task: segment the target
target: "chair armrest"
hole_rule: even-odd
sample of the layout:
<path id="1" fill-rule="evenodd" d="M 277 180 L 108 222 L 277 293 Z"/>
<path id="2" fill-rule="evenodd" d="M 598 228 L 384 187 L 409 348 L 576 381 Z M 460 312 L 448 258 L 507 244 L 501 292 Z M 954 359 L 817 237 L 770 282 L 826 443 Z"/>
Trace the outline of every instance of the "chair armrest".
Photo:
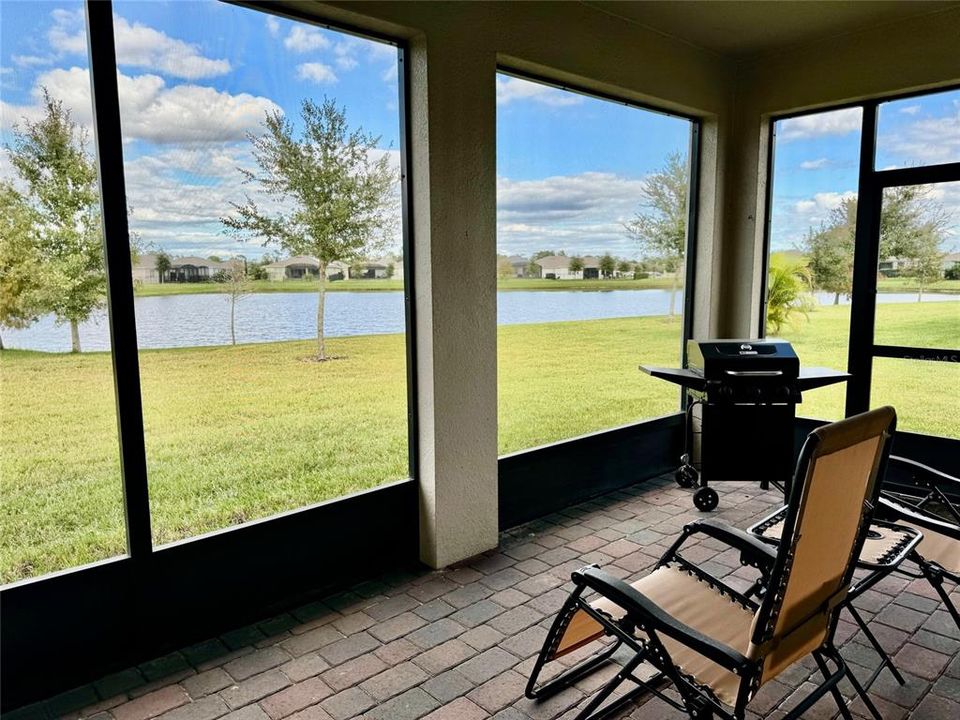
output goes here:
<path id="1" fill-rule="evenodd" d="M 914 460 L 900 456 L 890 455 L 889 462 L 905 466 L 930 476 L 936 481 L 946 482 L 950 488 L 952 492 L 960 492 L 960 479 L 941 471 Z"/>
<path id="2" fill-rule="evenodd" d="M 648 626 L 667 635 L 727 669 L 734 670 L 741 668 L 750 662 L 746 657 L 732 648 L 716 641 L 675 618 L 627 583 L 593 566 L 589 566 L 573 573 L 573 580 L 578 584 L 587 586 L 624 609 L 629 617 L 638 624 Z"/>
<path id="3" fill-rule="evenodd" d="M 745 562 L 754 566 L 769 565 L 777 558 L 777 549 L 770 544 L 763 541 L 754 535 L 715 519 L 709 518 L 696 521 L 685 526 L 685 532 L 689 534 L 699 533 L 715 538 L 740 551 Z"/>

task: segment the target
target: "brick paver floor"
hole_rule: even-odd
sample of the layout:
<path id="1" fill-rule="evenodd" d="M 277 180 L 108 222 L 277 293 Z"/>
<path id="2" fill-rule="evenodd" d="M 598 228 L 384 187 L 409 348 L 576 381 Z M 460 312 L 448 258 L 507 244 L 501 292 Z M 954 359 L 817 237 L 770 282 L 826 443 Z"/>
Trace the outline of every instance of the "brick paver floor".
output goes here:
<path id="1" fill-rule="evenodd" d="M 523 688 L 548 626 L 569 590 L 570 572 L 592 562 L 627 580 L 642 576 L 685 524 L 701 515 L 692 508 L 691 494 L 660 478 L 626 490 L 614 492 L 504 533 L 498 549 L 445 572 L 400 572 L 358 585 L 350 590 L 116 674 L 43 703 L 10 714 L 10 720 L 57 717 L 98 720 L 344 720 L 355 717 L 390 720 L 416 718 L 469 720 L 492 717 L 504 720 L 573 717 L 575 707 L 606 677 L 602 670 L 542 704 L 523 698 Z M 925 583 L 891 576 L 857 601 L 875 633 L 893 656 L 908 682 L 901 687 L 884 671 L 870 693 L 886 719 L 960 719 L 960 634 Z M 812 688 L 813 663 L 805 660 L 763 687 L 751 705 L 750 718 L 780 718 Z M 743 528 L 775 506 L 778 495 L 745 483 L 718 484 L 722 504 L 714 515 Z M 708 538 L 691 547 L 686 556 L 733 583 L 747 583 L 736 553 Z M 879 663 L 854 624 L 843 619 L 837 636 L 852 671 L 863 677 Z M 650 699 L 622 710 L 620 718 L 668 720 L 683 717 L 660 700 Z M 829 696 L 811 709 L 808 718 L 833 718 L 838 712 Z M 868 717 L 861 703 L 851 705 L 854 715 Z"/>

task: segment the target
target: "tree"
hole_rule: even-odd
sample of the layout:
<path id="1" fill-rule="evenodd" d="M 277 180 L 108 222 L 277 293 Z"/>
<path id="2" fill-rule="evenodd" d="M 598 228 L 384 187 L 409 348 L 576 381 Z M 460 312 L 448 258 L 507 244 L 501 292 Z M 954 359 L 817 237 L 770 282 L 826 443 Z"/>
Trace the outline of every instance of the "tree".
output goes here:
<path id="1" fill-rule="evenodd" d="M 768 274 L 767 295 L 767 316 L 766 321 L 767 331 L 775 334 L 780 332 L 781 327 L 796 313 L 807 314 L 812 307 L 812 302 L 809 296 L 810 282 L 810 271 L 801 259 L 793 258 L 783 253 L 775 253 L 771 255 Z"/>
<path id="2" fill-rule="evenodd" d="M 164 278 L 170 271 L 172 267 L 172 261 L 169 255 L 165 251 L 161 250 L 156 256 L 155 267 L 159 277 L 160 284 L 163 284 Z"/>
<path id="3" fill-rule="evenodd" d="M 943 254 L 940 249 L 950 217 L 943 205 L 931 196 L 931 186 L 904 186 L 884 189 L 883 210 L 881 214 L 881 257 L 896 257 L 905 261 L 905 274 L 918 279 L 918 303 L 922 300 L 925 285 L 940 278 Z"/>
<path id="4" fill-rule="evenodd" d="M 36 220 L 32 209 L 21 195 L 8 183 L 0 183 L 0 326 L 15 329 L 25 328 L 35 322 L 43 312 L 44 270 L 37 250 L 35 234 Z M 4 347 L 0 336 L 0 351 Z"/>
<path id="5" fill-rule="evenodd" d="M 228 261 L 228 266 L 223 271 L 223 281 L 226 287 L 226 295 L 230 304 L 230 324 L 231 344 L 236 345 L 235 321 L 237 304 L 252 292 L 246 263 L 244 257 L 238 256 Z"/>
<path id="6" fill-rule="evenodd" d="M 810 275 L 813 286 L 821 290 L 835 294 L 833 304 L 839 304 L 840 296 L 850 294 L 852 286 L 852 278 L 857 206 L 857 198 L 846 198 L 831 212 L 829 225 L 822 226 L 816 233 L 811 227 L 804 242 L 804 249 L 807 256 Z"/>
<path id="7" fill-rule="evenodd" d="M 574 256 L 570 258 L 568 266 L 569 271 L 575 275 L 578 273 L 582 273 L 584 269 L 584 263 L 583 259 L 577 256 Z"/>
<path id="8" fill-rule="evenodd" d="M 264 245 L 275 244 L 291 255 L 313 255 L 319 262 L 316 361 L 327 360 L 324 337 L 324 313 L 327 265 L 334 260 L 345 260 L 373 250 L 382 245 L 392 223 L 389 214 L 390 199 L 397 179 L 385 152 L 374 158 L 379 138 L 348 127 L 345 109 L 325 97 L 320 105 L 307 98 L 301 104 L 302 128 L 298 130 L 279 110 L 266 114 L 263 135 L 248 135 L 258 170 L 239 169 L 247 183 L 257 185 L 263 194 L 274 202 L 271 208 L 264 207 L 247 194 L 244 203 L 231 203 L 235 213 L 220 220 L 229 228 L 243 236 L 259 237 Z"/>
<path id="9" fill-rule="evenodd" d="M 69 322 L 71 330 L 71 347 L 73 352 L 80 352 L 79 324 L 88 318 L 93 311 L 104 306 L 106 297 L 106 280 L 102 245 L 97 173 L 94 159 L 86 152 L 87 132 L 72 120 L 71 112 L 43 88 L 43 117 L 37 121 L 24 120 L 23 126 L 14 126 L 12 146 L 5 146 L 15 171 L 26 186 L 25 198 L 35 217 L 35 244 L 38 258 L 45 271 L 42 312 L 52 312 L 60 323 Z"/>
<path id="10" fill-rule="evenodd" d="M 918 299 L 922 299 L 924 285 L 939 276 L 940 248 L 949 217 L 942 205 L 931 198 L 929 186 L 903 186 L 885 189 L 880 218 L 880 259 L 898 258 L 905 262 L 907 273 L 918 278 L 919 290 Z M 829 220 L 815 232 L 810 229 L 804 243 L 804 249 L 809 258 L 810 273 L 814 287 L 834 294 L 834 304 L 838 303 L 841 294 L 849 295 L 852 288 L 852 271 L 856 230 L 857 198 L 846 198 L 831 213 Z"/>
<path id="11" fill-rule="evenodd" d="M 599 259 L 599 267 L 601 275 L 606 278 L 611 278 L 616 270 L 616 261 L 608 252 Z"/>
<path id="12" fill-rule="evenodd" d="M 679 278 L 683 274 L 686 243 L 688 172 L 687 165 L 680 153 L 674 153 L 668 156 L 663 167 L 644 180 L 641 192 L 640 209 L 624 227 L 629 235 L 639 243 L 642 253 L 662 260 L 666 268 L 673 276 L 671 291 L 669 314 L 675 315 L 675 299 Z"/>
<path id="13" fill-rule="evenodd" d="M 633 268 L 630 262 L 623 260 L 617 264 L 617 273 L 622 276 L 630 274 Z"/>
<path id="14" fill-rule="evenodd" d="M 498 279 L 508 279 L 514 276 L 514 269 L 508 258 L 504 256 L 498 256 L 497 263 L 497 273 Z"/>

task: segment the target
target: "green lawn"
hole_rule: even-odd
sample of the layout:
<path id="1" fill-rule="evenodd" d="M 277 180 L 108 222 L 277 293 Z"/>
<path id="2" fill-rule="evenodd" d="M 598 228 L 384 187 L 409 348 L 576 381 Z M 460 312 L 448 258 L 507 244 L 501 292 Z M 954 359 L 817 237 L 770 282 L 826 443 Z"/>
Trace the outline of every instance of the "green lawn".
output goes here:
<path id="1" fill-rule="evenodd" d="M 899 277 L 897 278 L 880 278 L 878 281 L 878 292 L 917 292 L 918 286 L 915 278 L 907 277 Z M 960 280 L 940 280 L 936 282 L 928 284 L 924 289 L 925 293 L 929 292 L 946 293 L 960 293 Z"/>
<path id="2" fill-rule="evenodd" d="M 498 290 L 612 290 L 635 289 L 670 289 L 671 278 L 650 278 L 641 280 L 625 279 L 553 280 L 535 278 L 515 279 L 498 280 Z M 211 282 L 194 283 L 174 283 L 141 285 L 134 291 L 137 296 L 145 297 L 162 295 L 223 293 L 228 291 L 227 284 Z M 403 281 L 395 279 L 329 281 L 326 286 L 328 291 L 397 291 L 403 289 Z M 259 293 L 268 292 L 318 292 L 319 282 L 312 280 L 299 280 L 277 281 L 259 280 L 250 282 L 251 291 Z"/>
<path id="3" fill-rule="evenodd" d="M 345 358 L 322 365 L 301 361 L 313 349 L 310 342 L 142 351 L 141 371 L 155 542 L 164 543 L 309 504 L 405 476 L 407 459 L 403 337 L 390 335 L 329 340 L 330 351 Z M 0 579 L 6 582 L 123 553 L 124 541 L 110 357 L 105 353 L 50 354 L 8 350 L 0 354 Z M 501 327 L 498 334 L 500 452 L 506 453 L 676 410 L 678 390 L 638 372 L 638 363 L 673 365 L 679 356 L 679 319 L 652 317 Z M 901 428 L 960 437 L 955 401 L 960 383 L 960 365 L 878 360 L 877 386 L 901 414 Z M 824 307 L 783 330 L 807 365 L 845 366 L 848 307 Z M 960 324 L 960 302 L 884 306 L 884 320 L 906 344 L 922 336 L 933 346 L 955 346 Z M 813 391 L 800 409 L 802 414 L 830 418 L 842 414 L 841 388 Z"/>

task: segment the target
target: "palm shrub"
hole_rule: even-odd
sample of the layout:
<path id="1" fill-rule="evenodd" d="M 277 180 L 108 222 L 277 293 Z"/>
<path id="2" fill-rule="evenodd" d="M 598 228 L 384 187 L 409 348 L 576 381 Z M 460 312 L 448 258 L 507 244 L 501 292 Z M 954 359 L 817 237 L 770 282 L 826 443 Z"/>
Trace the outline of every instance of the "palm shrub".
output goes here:
<path id="1" fill-rule="evenodd" d="M 810 270 L 804 261 L 780 254 L 773 254 L 770 259 L 768 278 L 766 328 L 768 333 L 778 334 L 783 326 L 796 315 L 801 313 L 805 318 L 814 305 L 810 294 L 811 282 Z"/>

